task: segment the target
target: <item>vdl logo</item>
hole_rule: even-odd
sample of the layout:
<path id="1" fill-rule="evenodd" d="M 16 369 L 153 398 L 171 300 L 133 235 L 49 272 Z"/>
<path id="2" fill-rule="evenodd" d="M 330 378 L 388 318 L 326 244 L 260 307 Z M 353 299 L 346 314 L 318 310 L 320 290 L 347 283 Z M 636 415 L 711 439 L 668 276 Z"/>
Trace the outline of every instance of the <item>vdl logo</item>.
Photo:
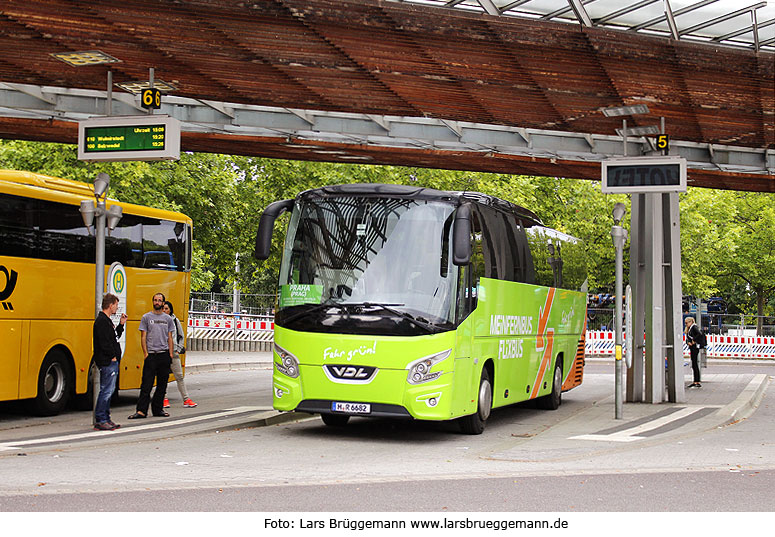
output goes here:
<path id="1" fill-rule="evenodd" d="M 9 311 L 14 311 L 11 302 L 5 302 L 12 294 L 15 288 L 17 282 L 18 274 L 15 270 L 8 270 L 5 266 L 0 265 L 0 273 L 4 274 L 5 279 L 5 283 L 0 293 L 0 301 L 4 310 Z"/>
<path id="2" fill-rule="evenodd" d="M 324 371 L 328 378 L 334 382 L 345 383 L 370 383 L 377 371 L 377 367 L 363 366 L 333 365 L 324 365 Z"/>

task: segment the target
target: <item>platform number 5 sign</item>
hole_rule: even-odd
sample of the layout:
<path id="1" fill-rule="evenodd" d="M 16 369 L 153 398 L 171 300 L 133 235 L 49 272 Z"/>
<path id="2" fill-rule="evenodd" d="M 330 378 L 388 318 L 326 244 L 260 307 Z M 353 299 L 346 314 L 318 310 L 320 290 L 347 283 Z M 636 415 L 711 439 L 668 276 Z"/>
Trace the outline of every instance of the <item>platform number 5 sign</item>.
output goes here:
<path id="1" fill-rule="evenodd" d="M 661 134 L 657 136 L 656 143 L 657 150 L 666 151 L 669 149 L 669 136 L 666 134 Z"/>

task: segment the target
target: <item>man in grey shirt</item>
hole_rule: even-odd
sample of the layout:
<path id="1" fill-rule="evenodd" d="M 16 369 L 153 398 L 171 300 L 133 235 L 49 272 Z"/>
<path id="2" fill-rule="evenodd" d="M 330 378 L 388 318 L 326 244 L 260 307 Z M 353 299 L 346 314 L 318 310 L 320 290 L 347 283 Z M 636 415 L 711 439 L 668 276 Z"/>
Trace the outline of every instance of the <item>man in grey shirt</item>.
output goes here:
<path id="1" fill-rule="evenodd" d="M 153 415 L 160 417 L 170 416 L 163 408 L 163 402 L 166 395 L 166 391 L 174 347 L 173 342 L 173 334 L 176 330 L 173 319 L 163 312 L 163 306 L 166 299 L 162 293 L 158 293 L 153 296 L 153 310 L 142 316 L 139 328 L 141 335 L 141 343 L 144 359 L 140 392 L 135 413 L 129 416 L 128 419 L 138 419 L 147 417 L 149 404 Z M 151 392 L 155 379 L 156 387 L 151 400 Z"/>

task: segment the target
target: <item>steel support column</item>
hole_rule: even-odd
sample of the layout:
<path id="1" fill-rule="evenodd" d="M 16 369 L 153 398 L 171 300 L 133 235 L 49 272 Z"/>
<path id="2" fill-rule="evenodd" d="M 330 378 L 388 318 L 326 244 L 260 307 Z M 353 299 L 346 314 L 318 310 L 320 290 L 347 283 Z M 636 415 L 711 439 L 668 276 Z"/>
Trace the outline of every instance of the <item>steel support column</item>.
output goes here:
<path id="1" fill-rule="evenodd" d="M 632 333 L 626 336 L 634 338 L 632 364 L 627 373 L 627 402 L 662 403 L 666 398 L 671 402 L 684 402 L 683 372 L 680 366 L 683 360 L 681 323 L 680 244 L 680 224 L 678 208 L 678 194 L 634 194 L 632 201 L 631 216 L 630 275 L 633 292 L 633 308 L 634 316 Z M 645 342 L 641 337 L 645 332 Z M 665 365 L 667 360 L 667 377 Z"/>

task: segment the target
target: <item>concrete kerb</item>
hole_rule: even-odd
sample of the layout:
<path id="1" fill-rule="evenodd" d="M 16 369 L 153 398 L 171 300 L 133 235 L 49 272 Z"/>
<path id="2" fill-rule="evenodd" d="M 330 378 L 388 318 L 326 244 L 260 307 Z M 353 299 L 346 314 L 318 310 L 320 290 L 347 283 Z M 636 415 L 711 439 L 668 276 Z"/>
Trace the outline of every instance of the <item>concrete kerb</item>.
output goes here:
<path id="1" fill-rule="evenodd" d="M 303 421 L 309 419 L 317 419 L 316 415 L 298 412 L 281 412 L 273 410 L 261 411 L 249 416 L 239 417 L 233 418 L 229 420 L 222 420 L 215 424 L 210 424 L 197 430 L 197 433 L 202 433 L 232 431 L 241 429 L 263 427 L 293 422 Z"/>
<path id="2" fill-rule="evenodd" d="M 764 374 L 757 374 L 748 384 L 734 401 L 722 408 L 718 413 L 722 416 L 727 416 L 726 424 L 730 424 L 744 419 L 752 415 L 760 403 L 763 397 L 769 382 L 769 376 Z"/>
<path id="3" fill-rule="evenodd" d="M 233 363 L 212 363 L 192 364 L 186 366 L 186 372 L 191 373 L 217 371 L 236 371 L 250 369 L 267 369 L 272 367 L 271 362 L 237 362 Z"/>

